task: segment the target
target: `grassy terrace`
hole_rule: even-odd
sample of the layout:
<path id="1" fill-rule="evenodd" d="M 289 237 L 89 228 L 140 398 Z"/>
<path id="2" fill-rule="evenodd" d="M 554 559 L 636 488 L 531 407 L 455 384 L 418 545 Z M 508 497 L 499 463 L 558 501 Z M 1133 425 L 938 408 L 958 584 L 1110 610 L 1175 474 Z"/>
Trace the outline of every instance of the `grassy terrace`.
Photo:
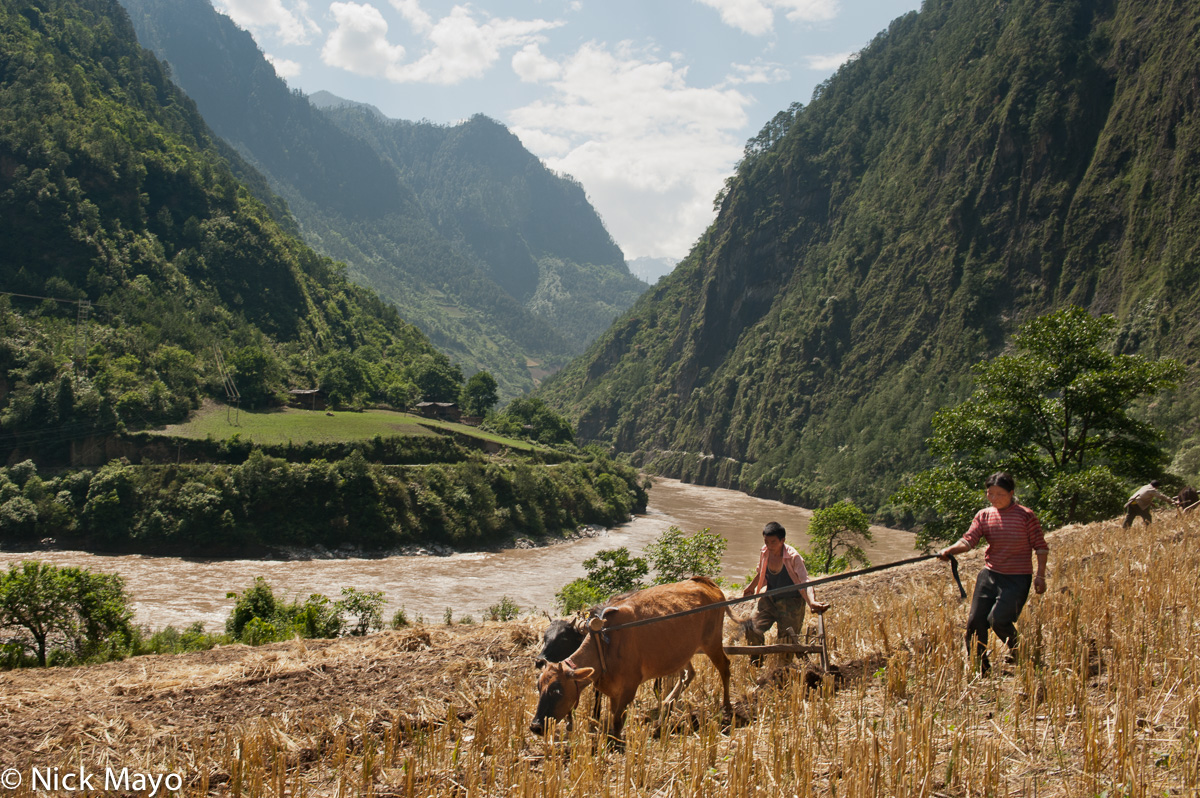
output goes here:
<path id="1" fill-rule="evenodd" d="M 157 432 L 167 436 L 202 440 L 210 437 L 215 440 L 223 440 L 237 435 L 240 439 L 263 445 L 279 445 L 302 442 L 331 443 L 397 436 L 435 436 L 440 432 L 461 434 L 506 446 L 514 450 L 531 451 L 538 448 L 528 442 L 497 435 L 466 425 L 429 419 L 406 413 L 385 410 L 349 411 L 313 411 L 290 408 L 266 411 L 234 411 L 223 405 L 207 404 L 185 423 L 169 426 Z"/>

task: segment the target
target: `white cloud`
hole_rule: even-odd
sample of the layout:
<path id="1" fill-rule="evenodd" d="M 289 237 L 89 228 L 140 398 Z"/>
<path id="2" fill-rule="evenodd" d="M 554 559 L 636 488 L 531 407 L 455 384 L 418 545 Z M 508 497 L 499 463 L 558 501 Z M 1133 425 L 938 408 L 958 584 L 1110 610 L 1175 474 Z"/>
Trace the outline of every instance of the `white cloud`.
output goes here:
<path id="1" fill-rule="evenodd" d="M 751 35 L 760 36 L 770 33 L 774 27 L 775 10 L 781 11 L 790 22 L 824 22 L 834 19 L 838 12 L 838 0 L 698 0 L 703 4 L 716 9 L 724 23 Z"/>
<path id="2" fill-rule="evenodd" d="M 320 28 L 309 18 L 307 3 L 302 0 L 295 0 L 290 4 L 294 7 L 289 9 L 283 0 L 217 0 L 216 9 L 227 15 L 241 27 L 256 35 L 269 34 L 288 44 L 307 44 L 313 35 L 320 33 Z"/>
<path id="3" fill-rule="evenodd" d="M 544 31 L 558 27 L 563 23 L 539 19 L 525 20 L 493 18 L 478 22 L 468 6 L 455 6 L 448 16 L 416 31 L 424 35 L 431 47 L 415 62 L 392 66 L 386 75 L 394 82 L 416 82 L 451 85 L 484 75 L 498 60 L 502 50 L 537 42 Z M 431 22 L 428 17 L 420 18 L 415 0 L 396 0 L 405 10 L 406 19 L 418 18 L 423 26 Z"/>
<path id="4" fill-rule="evenodd" d="M 433 21 L 431 16 L 420 8 L 418 0 L 390 0 L 391 5 L 407 20 L 414 30 L 419 33 L 425 33 L 433 28 Z"/>
<path id="5" fill-rule="evenodd" d="M 514 130 L 521 140 L 524 147 L 531 152 L 537 154 L 543 159 L 567 154 L 571 149 L 571 141 L 568 137 L 554 135 L 538 129 L 524 128 Z"/>
<path id="6" fill-rule="evenodd" d="M 819 55 L 809 56 L 806 58 L 809 68 L 816 71 L 834 71 L 842 65 L 853 58 L 856 54 L 852 51 L 826 55 Z"/>
<path id="7" fill-rule="evenodd" d="M 548 81 L 558 77 L 562 73 L 559 64 L 541 54 L 539 44 L 533 43 L 527 45 L 512 57 L 512 69 L 523 82 L 536 83 Z"/>
<path id="8" fill-rule="evenodd" d="M 352 2 L 333 2 L 330 9 L 337 26 L 327 39 L 322 50 L 322 59 L 326 64 L 358 74 L 372 76 L 383 76 L 403 60 L 405 53 L 403 46 L 389 44 L 387 37 L 388 24 L 376 7 Z"/>
<path id="9" fill-rule="evenodd" d="M 757 61 L 750 64 L 732 64 L 733 73 L 726 78 L 727 82 L 732 85 L 751 84 L 774 84 L 789 80 L 791 76 L 787 69 L 780 64 Z"/>
<path id="10" fill-rule="evenodd" d="M 587 186 L 589 197 L 628 256 L 679 256 L 686 252 L 713 217 L 712 200 L 743 149 L 737 133 L 747 124 L 745 109 L 751 98 L 732 88 L 700 88 L 687 85 L 687 68 L 678 68 L 669 62 L 633 55 L 622 45 L 615 54 L 599 44 L 589 43 L 558 65 L 562 73 L 548 84 L 553 92 L 545 98 L 510 112 L 513 132 L 551 168 L 570 174 Z M 544 141 L 554 144 L 553 149 L 542 147 Z"/>
<path id="11" fill-rule="evenodd" d="M 264 56 L 272 65 L 277 75 L 281 78 L 285 80 L 296 77 L 301 74 L 302 68 L 301 64 L 295 61 L 276 57 L 268 54 Z"/>

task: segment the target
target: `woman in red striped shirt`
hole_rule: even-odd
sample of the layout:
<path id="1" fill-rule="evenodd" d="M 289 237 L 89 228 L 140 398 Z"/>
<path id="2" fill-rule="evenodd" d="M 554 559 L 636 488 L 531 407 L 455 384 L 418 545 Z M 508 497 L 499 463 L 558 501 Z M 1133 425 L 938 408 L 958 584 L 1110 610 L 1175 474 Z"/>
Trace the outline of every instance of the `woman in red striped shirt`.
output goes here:
<path id="1" fill-rule="evenodd" d="M 986 676 L 991 669 L 987 653 L 988 629 L 993 630 L 1009 647 L 1011 660 L 1015 657 L 1018 637 L 1015 623 L 1027 600 L 1031 584 L 1038 595 L 1046 591 L 1045 574 L 1048 550 L 1040 523 L 1032 511 L 1018 503 L 1015 498 L 1015 482 L 1009 474 L 1000 472 L 989 476 L 985 483 L 987 499 L 992 506 L 979 511 L 962 539 L 937 553 L 942 558 L 971 551 L 983 538 L 989 543 L 985 553 L 985 567 L 977 577 L 967 625 L 966 642 L 969 657 L 978 657 L 981 674 Z M 1038 573 L 1033 577 L 1032 555 L 1036 555 Z"/>

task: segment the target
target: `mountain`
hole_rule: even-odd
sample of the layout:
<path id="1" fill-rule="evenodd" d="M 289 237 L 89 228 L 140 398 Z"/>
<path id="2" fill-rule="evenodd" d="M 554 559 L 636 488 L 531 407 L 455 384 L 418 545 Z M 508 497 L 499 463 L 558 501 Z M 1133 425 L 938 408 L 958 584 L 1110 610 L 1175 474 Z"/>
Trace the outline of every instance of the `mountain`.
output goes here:
<path id="1" fill-rule="evenodd" d="M 652 285 L 662 277 L 671 273 L 677 264 L 677 260 L 669 258 L 639 257 L 627 262 L 630 272 L 641 280 Z"/>
<path id="2" fill-rule="evenodd" d="M 307 96 L 311 106 L 324 110 L 333 108 L 350 107 L 361 109 L 380 119 L 388 118 L 376 106 L 343 98 L 323 90 L 321 90 Z"/>
<path id="3" fill-rule="evenodd" d="M 1041 2 L 1037 0 L 926 0 L 921 11 L 900 17 L 816 91 L 810 103 L 783 110 L 751 141 L 722 195 L 718 217 L 686 259 L 542 391 L 547 400 L 578 418 L 580 438 L 607 442 L 663 473 L 822 507 L 843 497 L 880 509 L 904 472 L 926 465 L 930 417 L 935 410 L 961 401 L 970 390 L 970 365 L 999 353 L 1019 323 L 1070 303 L 1119 318 L 1118 350 L 1176 357 L 1192 368 L 1186 386 L 1143 410 L 1168 429 L 1178 461 L 1200 464 L 1200 393 L 1197 389 L 1200 259 L 1200 6 L 1130 0 Z"/>
<path id="4" fill-rule="evenodd" d="M 575 353 L 580 353 L 636 300 L 647 286 L 629 273 L 620 250 L 591 207 L 582 186 L 570 177 L 551 173 L 503 125 L 479 114 L 454 127 L 383 119 L 368 106 L 344 104 L 327 110 L 332 121 L 366 142 L 395 166 L 439 231 L 455 248 L 482 266 L 488 277 L 535 315 L 549 323 Z"/>
<path id="5" fill-rule="evenodd" d="M 628 273 L 622 256 L 577 183 L 549 172 L 502 126 L 482 116 L 448 127 L 383 119 L 376 109 L 321 96 L 324 112 L 279 79 L 251 37 L 204 0 L 124 0 L 142 42 L 171 64 L 173 77 L 194 101 L 212 128 L 269 178 L 272 189 L 286 199 L 308 242 L 319 252 L 346 262 L 354 279 L 379 291 L 447 353 L 469 369 L 487 369 L 498 379 L 504 397 L 533 389 L 536 379 L 561 367 L 627 308 L 646 286 Z"/>
<path id="6" fill-rule="evenodd" d="M 225 374 L 233 375 L 247 405 L 262 402 L 290 385 L 310 385 L 337 369 L 355 371 L 361 390 L 382 395 L 392 383 L 415 380 L 414 363 L 430 369 L 453 369 L 426 337 L 371 292 L 346 280 L 343 266 L 317 254 L 293 236 L 295 223 L 278 197 L 263 205 L 254 195 L 266 191 L 264 178 L 212 133 L 189 98 L 171 82 L 165 66 L 139 45 L 124 9 L 113 0 L 26 0 L 0 4 L 0 427 L 0 461 L 16 450 L 62 460 L 71 440 L 183 418 L 205 395 L 224 394 Z"/>

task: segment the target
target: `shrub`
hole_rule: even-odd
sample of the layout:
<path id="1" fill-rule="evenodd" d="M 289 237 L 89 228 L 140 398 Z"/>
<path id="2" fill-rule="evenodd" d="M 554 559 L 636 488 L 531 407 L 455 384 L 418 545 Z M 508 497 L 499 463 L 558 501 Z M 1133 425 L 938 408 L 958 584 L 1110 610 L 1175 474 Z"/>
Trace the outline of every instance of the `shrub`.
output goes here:
<path id="1" fill-rule="evenodd" d="M 569 614 L 583 610 L 602 602 L 607 596 L 586 578 L 579 578 L 569 583 L 556 593 L 555 602 L 560 612 L 564 614 Z"/>
<path id="2" fill-rule="evenodd" d="M 384 604 L 384 594 L 380 591 L 371 591 L 361 592 L 352 587 L 343 587 L 341 591 L 343 598 L 336 602 L 338 612 L 347 614 L 352 618 L 349 634 L 355 636 L 362 636 L 383 628 L 382 611 Z"/>
<path id="3" fill-rule="evenodd" d="M 521 608 L 511 599 L 507 595 L 503 595 L 499 603 L 489 606 L 486 613 L 488 619 L 494 621 L 509 621 L 518 617 Z"/>

